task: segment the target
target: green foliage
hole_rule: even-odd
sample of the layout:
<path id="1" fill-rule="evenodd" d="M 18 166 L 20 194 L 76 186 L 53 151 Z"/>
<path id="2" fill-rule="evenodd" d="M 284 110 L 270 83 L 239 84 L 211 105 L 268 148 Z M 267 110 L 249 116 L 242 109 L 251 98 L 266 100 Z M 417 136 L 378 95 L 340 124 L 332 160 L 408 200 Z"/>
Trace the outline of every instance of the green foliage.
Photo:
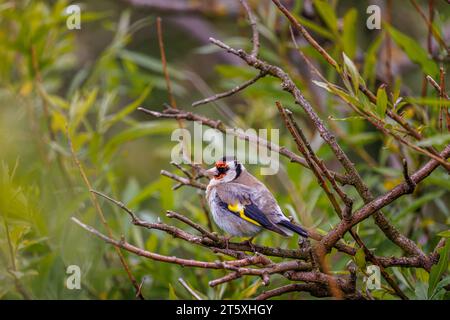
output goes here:
<path id="1" fill-rule="evenodd" d="M 447 271 L 448 267 L 449 258 L 450 252 L 450 241 L 446 241 L 445 246 L 439 249 L 438 252 L 440 256 L 438 263 L 432 267 L 430 274 L 428 286 L 428 295 L 429 299 L 431 299 L 439 296 L 443 296 L 445 293 L 444 286 L 450 283 L 450 277 L 446 277 L 445 279 L 440 280 L 443 274 Z"/>
<path id="2" fill-rule="evenodd" d="M 427 53 L 423 47 L 419 44 L 412 38 L 402 33 L 391 26 L 386 26 L 390 34 L 393 39 L 405 52 L 412 61 L 420 65 L 422 69 L 426 74 L 434 76 L 438 75 L 438 67 L 434 61 L 429 58 Z"/>

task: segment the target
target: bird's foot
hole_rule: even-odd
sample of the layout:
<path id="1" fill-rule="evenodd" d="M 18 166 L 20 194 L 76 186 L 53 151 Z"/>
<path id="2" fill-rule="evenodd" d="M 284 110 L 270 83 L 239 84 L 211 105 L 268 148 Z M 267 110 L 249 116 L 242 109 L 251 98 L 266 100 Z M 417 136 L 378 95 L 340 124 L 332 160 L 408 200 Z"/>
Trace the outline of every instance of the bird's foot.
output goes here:
<path id="1" fill-rule="evenodd" d="M 233 237 L 231 236 L 226 236 L 223 238 L 225 242 L 225 249 L 228 250 L 229 250 L 229 245 L 230 239 Z"/>
<path id="2" fill-rule="evenodd" d="M 255 237 L 252 237 L 248 239 L 244 242 L 247 243 L 250 247 L 252 252 L 255 253 L 257 252 L 256 249 L 255 245 L 252 242 L 254 238 Z"/>
<path id="3" fill-rule="evenodd" d="M 302 237 L 298 237 L 298 244 L 300 248 L 303 248 L 308 247 L 308 239 Z"/>

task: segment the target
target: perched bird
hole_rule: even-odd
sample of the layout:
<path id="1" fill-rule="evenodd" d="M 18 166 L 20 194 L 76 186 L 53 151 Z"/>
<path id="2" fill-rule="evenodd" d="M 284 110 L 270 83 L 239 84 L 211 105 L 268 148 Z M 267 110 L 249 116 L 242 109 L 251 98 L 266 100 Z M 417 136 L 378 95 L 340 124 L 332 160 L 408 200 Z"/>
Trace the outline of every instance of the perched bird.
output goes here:
<path id="1" fill-rule="evenodd" d="M 206 171 L 211 178 L 206 191 L 207 200 L 211 209 L 212 216 L 217 226 L 231 236 L 248 237 L 252 238 L 257 234 L 264 229 L 268 229 L 284 236 L 291 236 L 294 232 L 303 237 L 308 237 L 307 231 L 297 225 L 294 225 L 282 212 L 274 197 L 264 184 L 258 180 L 246 170 L 243 164 L 239 162 L 234 158 L 225 157 L 221 160 L 216 162 L 214 167 Z"/>

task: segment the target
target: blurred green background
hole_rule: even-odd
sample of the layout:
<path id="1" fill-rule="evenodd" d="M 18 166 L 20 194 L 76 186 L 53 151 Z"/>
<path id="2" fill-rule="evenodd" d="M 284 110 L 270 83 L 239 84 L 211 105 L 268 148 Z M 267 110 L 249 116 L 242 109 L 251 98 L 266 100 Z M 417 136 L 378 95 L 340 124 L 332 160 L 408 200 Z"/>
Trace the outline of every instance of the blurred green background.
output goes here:
<path id="1" fill-rule="evenodd" d="M 147 1 L 81 1 L 81 30 L 68 30 L 64 12 L 70 1 L 16 1 L 0 0 L 0 299 L 134 299 L 135 293 L 112 247 L 93 237 L 70 221 L 71 215 L 105 232 L 90 200 L 90 195 L 70 152 L 67 133 L 93 187 L 125 203 L 141 217 L 150 221 L 160 220 L 186 228 L 165 216 L 165 210 L 175 210 L 204 225 L 207 221 L 200 204 L 202 193 L 186 186 L 173 192 L 174 181 L 159 175 L 162 168 L 179 173 L 170 165 L 171 133 L 178 126 L 175 121 L 157 120 L 136 111 L 138 105 L 162 111 L 162 104 L 169 101 L 161 63 L 155 22 L 158 15 L 162 17 L 164 41 L 174 95 L 180 108 L 190 110 L 193 101 L 233 87 L 257 74 L 237 59 L 208 44 L 208 36 L 214 36 L 235 47 L 251 49 L 250 28 L 238 1 L 166 1 L 167 5 L 181 2 L 188 6 L 181 10 L 136 4 Z M 310 82 L 313 77 L 292 43 L 287 23 L 270 1 L 250 1 L 257 17 L 262 40 L 260 57 L 287 70 L 346 150 L 375 194 L 381 194 L 403 180 L 398 145 L 358 117 L 337 98 Z M 424 72 L 438 79 L 438 66 L 448 67 L 449 58 L 436 42 L 432 42 L 431 55 L 427 48 L 427 25 L 409 1 L 393 1 L 391 23 L 402 36 L 392 37 L 391 65 L 393 77 L 390 89 L 394 94 L 416 98 L 417 103 L 405 108 L 403 115 L 429 138 L 426 142 L 439 148 L 450 141 L 450 136 L 437 130 L 438 109 L 437 96 L 434 88 L 422 89 Z M 343 51 L 354 62 L 370 89 L 375 93 L 380 83 L 387 83 L 385 49 L 389 29 L 368 30 L 365 26 L 369 1 L 306 1 L 287 1 L 295 13 L 333 57 L 341 61 Z M 321 157 L 335 170 L 341 170 L 299 108 L 293 106 L 291 97 L 282 91 L 276 78 L 265 78 L 237 96 L 197 108 L 196 112 L 241 128 L 281 128 L 281 145 L 296 149 L 274 106 L 276 99 L 291 108 Z M 260 279 L 248 277 L 214 288 L 208 287 L 208 281 L 221 276 L 225 272 L 186 268 L 152 261 L 123 252 L 138 282 L 144 279 L 142 293 L 147 299 L 192 298 L 177 280 L 181 277 L 193 288 L 209 298 L 250 298 L 263 289 Z M 405 196 L 388 207 L 385 214 L 401 232 L 420 244 L 425 252 L 431 252 L 440 238 L 437 234 L 447 229 L 450 221 L 450 177 L 439 168 L 410 196 Z M 306 226 L 328 231 L 339 220 L 311 172 L 282 158 L 282 168 L 278 175 L 259 177 L 268 185 L 285 211 Z M 132 226 L 127 215 L 107 202 L 99 200 L 116 238 L 122 236 L 138 246 L 157 253 L 214 261 L 218 258 L 208 250 L 187 244 L 158 231 L 150 231 Z M 422 270 L 393 268 L 394 277 L 411 298 L 427 298 L 428 274 Z M 368 219 L 358 226 L 358 231 L 369 248 L 373 248 L 378 256 L 402 255 Z M 450 6 L 444 1 L 434 1 L 434 26 L 445 40 L 450 36 Z M 298 36 L 298 44 L 330 82 L 338 82 L 338 74 Z M 255 241 L 260 244 L 296 248 L 296 238 L 289 240 L 263 232 Z M 78 265 L 81 270 L 81 290 L 69 290 L 65 285 L 68 265 Z M 332 270 L 340 273 L 351 259 L 334 251 L 330 258 Z M 427 159 L 404 149 L 413 171 Z M 371 293 L 378 298 L 392 298 L 388 291 L 382 289 Z M 306 293 L 291 293 L 283 298 L 309 298 Z M 274 277 L 270 287 L 282 285 L 286 279 Z M 418 1 L 426 13 L 428 1 Z M 247 168 L 258 176 L 257 165 Z M 384 11 L 386 2 L 377 1 Z M 347 244 L 354 245 L 352 239 L 346 237 Z M 359 199 L 353 208 L 363 205 Z M 355 190 L 347 189 L 356 199 Z"/>

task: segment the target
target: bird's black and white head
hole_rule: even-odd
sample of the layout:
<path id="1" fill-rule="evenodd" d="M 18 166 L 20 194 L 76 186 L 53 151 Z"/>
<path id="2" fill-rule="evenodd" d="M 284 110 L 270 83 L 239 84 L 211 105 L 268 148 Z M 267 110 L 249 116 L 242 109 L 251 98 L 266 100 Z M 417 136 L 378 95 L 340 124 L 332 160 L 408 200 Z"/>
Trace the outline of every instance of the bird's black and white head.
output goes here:
<path id="1" fill-rule="evenodd" d="M 234 157 L 224 157 L 216 162 L 214 167 L 206 171 L 208 175 L 212 178 L 210 183 L 215 184 L 230 182 L 238 178 L 242 172 L 246 168 Z"/>

